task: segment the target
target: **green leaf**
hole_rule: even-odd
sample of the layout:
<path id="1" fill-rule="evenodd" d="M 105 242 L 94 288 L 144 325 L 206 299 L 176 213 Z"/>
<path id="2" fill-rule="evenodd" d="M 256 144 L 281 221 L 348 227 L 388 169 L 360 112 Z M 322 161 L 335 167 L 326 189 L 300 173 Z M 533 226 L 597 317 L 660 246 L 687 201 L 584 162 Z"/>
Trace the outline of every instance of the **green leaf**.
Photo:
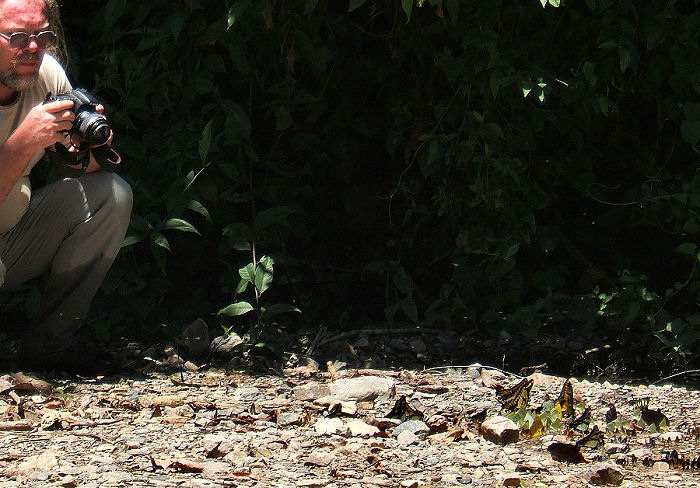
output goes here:
<path id="1" fill-rule="evenodd" d="M 217 316 L 226 316 L 230 317 L 235 316 L 239 316 L 254 310 L 256 309 L 249 303 L 245 301 L 241 301 L 229 305 L 218 311 Z"/>
<path id="2" fill-rule="evenodd" d="M 250 282 L 244 279 L 240 279 L 236 289 L 236 294 L 240 294 L 246 291 Z"/>
<path id="3" fill-rule="evenodd" d="M 520 243 L 516 243 L 509 247 L 504 256 L 504 259 L 508 259 L 512 257 L 518 252 L 520 245 Z"/>
<path id="4" fill-rule="evenodd" d="M 212 136 L 211 126 L 213 121 L 211 119 L 203 129 L 201 138 L 198 146 L 200 159 L 204 164 L 210 151 Z"/>
<path id="5" fill-rule="evenodd" d="M 255 284 L 255 266 L 253 263 L 249 263 L 244 267 L 239 269 L 239 276 L 244 280 L 250 283 Z"/>
<path id="6" fill-rule="evenodd" d="M 185 203 L 185 207 L 203 216 L 208 222 L 212 222 L 210 214 L 206 207 L 201 203 L 195 200 L 190 200 Z"/>
<path id="7" fill-rule="evenodd" d="M 549 4 L 553 6 L 554 7 L 559 7 L 560 5 L 560 0 L 549 0 Z"/>
<path id="8" fill-rule="evenodd" d="M 228 14 L 227 25 L 227 29 L 230 29 L 242 16 L 250 2 L 250 0 L 236 0 L 230 8 Z"/>
<path id="9" fill-rule="evenodd" d="M 453 24 L 456 24 L 459 16 L 460 4 L 459 0 L 444 0 L 444 3 L 449 14 Z"/>
<path id="10" fill-rule="evenodd" d="M 681 254 L 692 256 L 696 255 L 697 248 L 697 244 L 691 242 L 687 242 L 678 246 L 675 251 Z"/>
<path id="11" fill-rule="evenodd" d="M 171 251 L 170 247 L 169 242 L 165 236 L 159 232 L 155 231 L 151 235 L 151 240 L 153 244 L 169 251 Z"/>
<path id="12" fill-rule="evenodd" d="M 171 218 L 164 222 L 157 227 L 161 230 L 179 230 L 179 231 L 195 233 L 195 234 L 200 235 L 199 231 L 191 224 L 183 219 L 175 218 Z"/>
<path id="13" fill-rule="evenodd" d="M 402 0 L 402 6 L 403 10 L 407 17 L 407 22 L 410 20 L 412 12 L 413 6 L 413 1 L 415 0 Z"/>
<path id="14" fill-rule="evenodd" d="M 366 0 L 350 0 L 349 6 L 348 8 L 348 12 L 355 10 L 360 7 L 366 3 Z"/>
<path id="15" fill-rule="evenodd" d="M 626 48 L 620 47 L 619 51 L 620 61 L 620 68 L 621 72 L 625 72 L 629 66 L 631 58 L 630 52 L 626 49 Z"/>
<path id="16" fill-rule="evenodd" d="M 290 304 L 279 303 L 277 304 L 273 304 L 267 307 L 263 307 L 262 310 L 261 318 L 265 319 L 269 319 L 283 313 L 291 313 L 289 312 L 301 313 L 300 309 Z"/>
<path id="17" fill-rule="evenodd" d="M 582 69 L 584 77 L 590 86 L 594 86 L 597 82 L 597 78 L 595 74 L 595 64 L 588 61 L 583 63 L 583 67 Z"/>
<path id="18" fill-rule="evenodd" d="M 255 270 L 255 285 L 260 294 L 264 293 L 269 287 L 273 280 L 274 270 L 274 262 L 272 258 L 268 256 L 263 256 L 260 260 Z"/>
<path id="19" fill-rule="evenodd" d="M 121 246 L 122 248 L 130 246 L 143 241 L 145 237 L 145 236 L 141 235 L 135 236 L 137 235 L 129 235 L 131 236 L 126 236 L 122 242 Z"/>

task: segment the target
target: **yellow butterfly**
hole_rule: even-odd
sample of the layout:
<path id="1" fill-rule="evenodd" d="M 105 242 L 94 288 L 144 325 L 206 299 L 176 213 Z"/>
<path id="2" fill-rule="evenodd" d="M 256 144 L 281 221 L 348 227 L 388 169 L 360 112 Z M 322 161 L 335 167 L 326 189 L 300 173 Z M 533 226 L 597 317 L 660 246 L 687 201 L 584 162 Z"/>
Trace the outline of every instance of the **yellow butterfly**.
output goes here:
<path id="1" fill-rule="evenodd" d="M 567 418 L 574 415 L 574 404 L 573 387 L 569 378 L 564 383 L 558 398 L 554 402 L 555 407 L 559 406 L 562 418 Z"/>
<path id="2" fill-rule="evenodd" d="M 531 390 L 534 384 L 534 380 L 526 378 L 523 378 L 518 384 L 510 388 L 497 388 L 496 393 L 497 398 L 501 402 L 504 409 L 512 411 L 518 410 L 528 405 Z"/>

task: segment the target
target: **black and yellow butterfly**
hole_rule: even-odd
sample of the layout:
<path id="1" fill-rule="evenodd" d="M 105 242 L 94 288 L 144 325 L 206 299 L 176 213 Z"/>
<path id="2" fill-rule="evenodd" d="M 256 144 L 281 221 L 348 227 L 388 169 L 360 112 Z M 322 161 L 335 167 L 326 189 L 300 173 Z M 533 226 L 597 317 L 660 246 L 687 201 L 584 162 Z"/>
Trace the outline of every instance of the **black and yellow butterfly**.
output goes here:
<path id="1" fill-rule="evenodd" d="M 577 429 L 581 425 L 585 423 L 586 425 L 590 424 L 591 420 L 591 409 L 587 406 L 581 414 L 576 418 L 569 423 L 569 427 L 572 429 Z"/>
<path id="2" fill-rule="evenodd" d="M 527 406 L 528 402 L 529 402 L 530 392 L 534 384 L 534 380 L 526 378 L 523 378 L 518 384 L 510 388 L 497 388 L 496 393 L 498 399 L 502 404 L 504 410 L 515 411 Z"/>
<path id="3" fill-rule="evenodd" d="M 664 426 L 668 426 L 668 420 L 667 418 L 660 409 L 650 409 L 649 406 L 650 397 L 645 397 L 634 401 L 634 407 L 640 410 L 641 416 L 641 420 L 648 425 L 654 425 L 657 430 L 661 429 Z"/>
<path id="4" fill-rule="evenodd" d="M 576 442 L 576 446 L 580 447 L 584 447 L 595 448 L 603 444 L 604 444 L 604 435 L 602 431 L 600 431 L 597 425 L 594 425 L 588 434 L 581 438 Z"/>
<path id="5" fill-rule="evenodd" d="M 574 415 L 574 402 L 573 387 L 569 378 L 564 383 L 558 398 L 554 402 L 555 407 L 558 405 L 562 415 L 562 418 L 566 418 L 570 417 Z"/>

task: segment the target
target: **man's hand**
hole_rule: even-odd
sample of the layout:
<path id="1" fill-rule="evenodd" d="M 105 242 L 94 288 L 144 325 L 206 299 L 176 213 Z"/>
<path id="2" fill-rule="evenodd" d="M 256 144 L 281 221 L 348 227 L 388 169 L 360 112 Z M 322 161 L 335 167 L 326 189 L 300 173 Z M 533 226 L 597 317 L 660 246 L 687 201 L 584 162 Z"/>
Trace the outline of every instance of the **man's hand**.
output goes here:
<path id="1" fill-rule="evenodd" d="M 38 105 L 31 109 L 25 118 L 15 132 L 17 136 L 22 138 L 18 143 L 23 143 L 32 148 L 35 152 L 39 150 L 50 146 L 57 142 L 64 142 L 75 118 L 72 110 L 73 102 L 69 100 L 62 100 Z"/>

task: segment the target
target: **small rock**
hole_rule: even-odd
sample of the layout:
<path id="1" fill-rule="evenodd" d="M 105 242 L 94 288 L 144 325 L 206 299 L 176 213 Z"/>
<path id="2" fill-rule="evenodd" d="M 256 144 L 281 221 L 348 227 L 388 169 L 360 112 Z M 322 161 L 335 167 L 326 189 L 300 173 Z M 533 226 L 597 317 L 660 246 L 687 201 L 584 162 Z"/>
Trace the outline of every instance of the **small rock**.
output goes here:
<path id="1" fill-rule="evenodd" d="M 240 388 L 237 388 L 232 395 L 232 399 L 237 401 L 248 402 L 254 401 L 261 393 L 259 389 L 255 387 L 244 387 Z"/>
<path id="2" fill-rule="evenodd" d="M 297 400 L 304 401 L 311 401 L 331 395 L 331 390 L 327 384 L 319 383 L 308 383 L 294 388 L 293 392 Z"/>
<path id="3" fill-rule="evenodd" d="M 368 424 L 360 420 L 355 419 L 348 421 L 347 426 L 352 436 L 361 437 L 371 437 L 379 433 L 381 431 L 376 427 Z"/>
<path id="4" fill-rule="evenodd" d="M 230 357 L 236 347 L 244 342 L 244 339 L 235 333 L 231 333 L 228 335 L 219 336 L 213 339 L 209 347 L 211 353 L 219 357 Z"/>
<path id="5" fill-rule="evenodd" d="M 328 385 L 330 389 L 330 394 L 340 400 L 351 401 L 371 401 L 381 397 L 391 397 L 395 396 L 395 383 L 392 379 L 374 376 L 358 376 L 360 377 L 341 379 L 333 382 Z"/>
<path id="6" fill-rule="evenodd" d="M 593 465 L 588 473 L 587 478 L 591 484 L 599 486 L 617 486 L 621 485 L 624 479 L 624 474 L 612 464 Z"/>
<path id="7" fill-rule="evenodd" d="M 317 434 L 324 435 L 346 435 L 348 431 L 348 428 L 342 420 L 338 418 L 325 418 L 320 420 L 315 424 L 314 428 Z"/>
<path id="8" fill-rule="evenodd" d="M 404 480 L 400 482 L 400 484 L 401 488 L 416 488 L 420 485 L 418 480 Z"/>
<path id="9" fill-rule="evenodd" d="M 206 323 L 201 319 L 197 319 L 185 327 L 181 333 L 180 344 L 189 357 L 198 358 L 202 357 L 208 352 L 210 345 L 209 331 Z"/>
<path id="10" fill-rule="evenodd" d="M 508 474 L 504 475 L 501 482 L 502 486 L 514 486 L 518 487 L 521 486 L 521 476 L 515 473 L 510 473 Z"/>
<path id="11" fill-rule="evenodd" d="M 519 437 L 519 430 L 516 424 L 511 420 L 505 417 L 499 416 L 495 416 L 483 422 L 481 427 L 483 437 L 491 442 L 502 445 L 517 442 Z"/>
<path id="12" fill-rule="evenodd" d="M 310 454 L 304 463 L 306 465 L 317 466 L 322 467 L 329 466 L 334 457 L 331 453 L 316 452 L 311 454 Z"/>
<path id="13" fill-rule="evenodd" d="M 416 436 L 420 438 L 424 438 L 430 433 L 430 429 L 426 423 L 418 420 L 410 420 L 402 423 L 398 426 L 393 429 L 393 435 L 396 436 L 400 435 L 402 432 L 406 431 L 410 432 Z"/>
<path id="14" fill-rule="evenodd" d="M 407 446 L 417 442 L 419 438 L 414 434 L 407 430 L 405 430 L 401 432 L 396 436 L 397 441 L 400 445 Z"/>
<path id="15" fill-rule="evenodd" d="M 664 441 L 669 441 L 676 442 L 682 440 L 684 435 L 683 433 L 679 432 L 672 431 L 668 431 L 668 432 L 663 433 L 658 436 L 658 439 Z"/>
<path id="16" fill-rule="evenodd" d="M 207 457 L 212 458 L 224 457 L 234 449 L 234 444 L 223 436 L 214 434 L 208 434 L 203 439 L 203 446 Z"/>
<path id="17" fill-rule="evenodd" d="M 153 398 L 151 403 L 153 407 L 177 407 L 185 404 L 185 399 L 178 395 L 161 395 Z"/>

